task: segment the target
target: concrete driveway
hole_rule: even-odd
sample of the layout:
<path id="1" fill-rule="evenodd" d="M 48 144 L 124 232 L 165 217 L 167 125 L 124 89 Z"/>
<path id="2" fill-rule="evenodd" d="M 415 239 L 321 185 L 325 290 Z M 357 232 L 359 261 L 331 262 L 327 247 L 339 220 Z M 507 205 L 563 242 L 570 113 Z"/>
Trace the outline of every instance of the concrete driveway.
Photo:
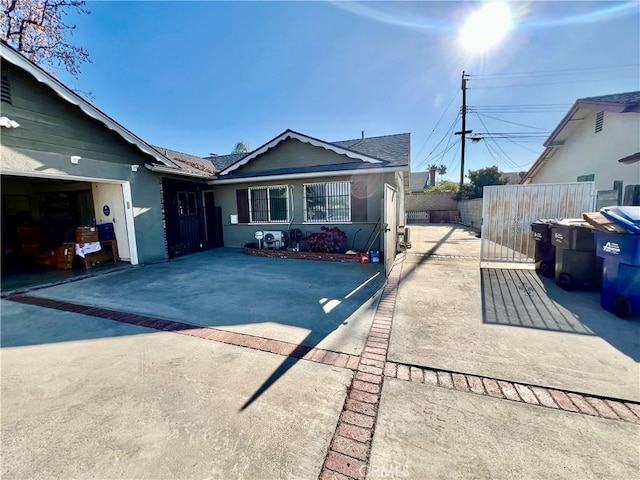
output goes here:
<path id="1" fill-rule="evenodd" d="M 375 296 L 385 282 L 380 264 L 366 265 L 262 258 L 249 256 L 237 249 L 222 248 L 179 258 L 166 263 L 150 265 L 35 291 L 30 295 L 157 317 L 207 327 L 216 327 L 226 330 L 353 354 L 360 354 L 375 308 Z"/>
<path id="2" fill-rule="evenodd" d="M 28 345 L 2 348 L 2 479 L 76 478 L 81 479 L 112 478 L 124 479 L 143 478 L 217 479 L 238 478 L 317 478 L 352 376 L 351 371 L 311 362 L 297 362 L 253 403 L 243 410 L 243 405 L 282 362 L 282 356 L 78 314 L 24 305 L 2 300 L 2 337 L 15 341 L 20 335 Z"/>
<path id="3" fill-rule="evenodd" d="M 598 292 L 564 292 L 550 280 L 541 280 L 532 269 L 481 269 L 479 263 L 480 240 L 471 232 L 459 226 L 433 226 L 412 228 L 412 247 L 404 262 L 402 283 L 399 291 L 389 357 L 392 361 L 521 382 L 525 383 L 636 401 L 640 401 L 640 321 L 624 321 L 600 308 Z"/>
<path id="4" fill-rule="evenodd" d="M 31 299 L 55 299 L 59 308 L 43 308 L 2 299 L 2 424 L 3 478 L 318 478 L 353 374 L 337 352 L 359 355 L 364 346 L 383 279 L 380 266 L 256 258 L 228 248 L 181 258 L 167 263 L 142 267 L 30 292 Z M 215 329 L 201 329 L 203 339 L 126 323 L 133 313 Z M 310 362 L 250 348 L 273 340 L 310 346 L 327 358 Z M 244 333 L 240 340 L 250 338 L 249 349 L 207 340 L 208 332 Z M 83 314 L 65 311 L 65 302 L 83 305 Z M 111 309 L 111 319 L 97 318 L 106 313 L 98 307 Z"/>
<path id="5" fill-rule="evenodd" d="M 2 301 L 2 478 L 247 478 L 336 479 L 541 478 L 635 478 L 639 468 L 640 404 L 631 400 L 638 375 L 637 322 L 603 321 L 592 292 L 564 296 L 527 271 L 480 270 L 477 257 L 478 239 L 462 227 L 432 226 L 412 229 L 414 249 L 397 261 L 380 297 L 381 276 L 377 265 L 346 265 L 249 257 L 232 250 L 215 251 L 45 289 Z M 623 334 L 610 327 L 623 324 Z"/>

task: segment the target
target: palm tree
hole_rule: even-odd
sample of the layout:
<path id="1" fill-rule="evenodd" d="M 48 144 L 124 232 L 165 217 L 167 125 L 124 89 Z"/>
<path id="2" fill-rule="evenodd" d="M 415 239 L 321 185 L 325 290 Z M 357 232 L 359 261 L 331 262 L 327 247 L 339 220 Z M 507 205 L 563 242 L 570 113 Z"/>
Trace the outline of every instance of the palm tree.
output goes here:
<path id="1" fill-rule="evenodd" d="M 447 166 L 441 164 L 441 165 L 437 167 L 437 173 L 441 176 L 440 183 L 442 184 L 444 180 L 444 176 L 447 172 Z"/>

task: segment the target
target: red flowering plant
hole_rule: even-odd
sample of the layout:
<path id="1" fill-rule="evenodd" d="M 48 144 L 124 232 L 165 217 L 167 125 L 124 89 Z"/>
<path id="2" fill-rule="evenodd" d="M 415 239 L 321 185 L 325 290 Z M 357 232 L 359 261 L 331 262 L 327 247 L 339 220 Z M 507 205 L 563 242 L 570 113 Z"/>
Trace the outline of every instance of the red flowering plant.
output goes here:
<path id="1" fill-rule="evenodd" d="M 329 228 L 323 225 L 320 232 L 309 234 L 301 239 L 307 244 L 309 251 L 314 252 L 321 252 L 328 253 L 337 252 L 347 243 L 347 235 L 337 227 Z"/>

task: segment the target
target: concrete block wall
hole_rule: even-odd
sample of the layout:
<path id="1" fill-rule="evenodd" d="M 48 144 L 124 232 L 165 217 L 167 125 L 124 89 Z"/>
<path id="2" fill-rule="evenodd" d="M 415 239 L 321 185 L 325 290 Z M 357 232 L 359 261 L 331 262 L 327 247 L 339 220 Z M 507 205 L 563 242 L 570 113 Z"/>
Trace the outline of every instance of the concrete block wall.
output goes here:
<path id="1" fill-rule="evenodd" d="M 405 197 L 405 208 L 407 212 L 414 211 L 443 210 L 458 210 L 457 203 L 452 193 L 437 193 L 414 193 Z"/>
<path id="2" fill-rule="evenodd" d="M 477 199 L 467 200 L 462 200 L 458 201 L 458 210 L 460 211 L 461 223 L 476 229 L 480 230 L 482 222 L 482 213 L 483 201 L 482 197 Z"/>

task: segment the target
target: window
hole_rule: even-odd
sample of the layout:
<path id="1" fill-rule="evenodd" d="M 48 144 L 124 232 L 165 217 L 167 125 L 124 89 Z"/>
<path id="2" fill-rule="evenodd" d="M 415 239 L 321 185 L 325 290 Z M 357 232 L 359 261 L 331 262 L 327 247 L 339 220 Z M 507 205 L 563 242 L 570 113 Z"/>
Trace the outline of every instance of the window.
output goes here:
<path id="1" fill-rule="evenodd" d="M 304 184 L 304 222 L 351 222 L 351 203 L 350 182 L 330 182 L 328 183 Z"/>
<path id="2" fill-rule="evenodd" d="M 178 210 L 179 215 L 194 215 L 197 213 L 196 208 L 196 197 L 195 193 L 191 192 L 177 192 Z"/>
<path id="3" fill-rule="evenodd" d="M 288 190 L 287 186 L 269 186 L 267 187 L 251 187 L 248 189 L 249 211 L 249 218 L 251 223 L 287 223 L 289 220 L 289 211 Z"/>
<path id="4" fill-rule="evenodd" d="M 594 181 L 595 177 L 595 174 L 588 174 L 590 175 L 586 175 L 578 176 L 577 179 L 578 182 L 583 182 Z"/>
<path id="5" fill-rule="evenodd" d="M 600 111 L 596 113 L 595 129 L 595 133 L 597 133 L 603 130 L 604 111 Z"/>

